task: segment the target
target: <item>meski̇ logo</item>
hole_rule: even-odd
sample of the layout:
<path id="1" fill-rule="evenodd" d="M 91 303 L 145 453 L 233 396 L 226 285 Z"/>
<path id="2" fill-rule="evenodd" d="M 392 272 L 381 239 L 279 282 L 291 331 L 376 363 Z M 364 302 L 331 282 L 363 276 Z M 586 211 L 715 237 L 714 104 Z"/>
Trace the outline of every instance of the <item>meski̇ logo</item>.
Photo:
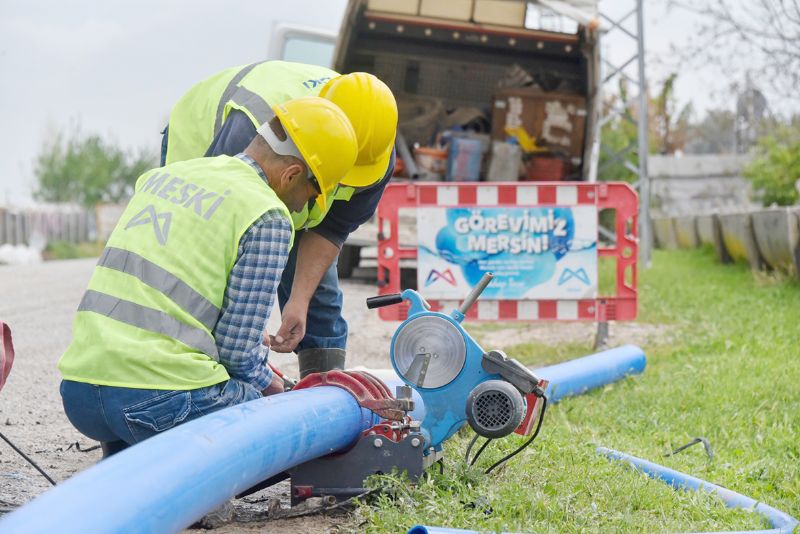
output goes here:
<path id="1" fill-rule="evenodd" d="M 434 283 L 438 280 L 443 280 L 449 284 L 453 286 L 457 285 L 454 275 L 450 268 L 442 272 L 432 269 L 429 273 L 426 280 L 425 285 L 427 287 Z"/>

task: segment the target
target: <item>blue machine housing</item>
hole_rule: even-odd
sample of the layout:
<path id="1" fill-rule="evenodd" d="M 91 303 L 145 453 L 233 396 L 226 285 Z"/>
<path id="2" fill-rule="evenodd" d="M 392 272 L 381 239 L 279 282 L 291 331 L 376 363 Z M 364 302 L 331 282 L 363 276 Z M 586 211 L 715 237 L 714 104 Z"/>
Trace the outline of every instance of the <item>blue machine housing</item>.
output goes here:
<path id="1" fill-rule="evenodd" d="M 461 428 L 467 420 L 465 409 L 468 397 L 473 388 L 486 380 L 501 379 L 500 375 L 487 373 L 482 366 L 484 351 L 478 344 L 464 329 L 461 324 L 465 316 L 456 309 L 449 315 L 428 310 L 425 300 L 416 291 L 408 289 L 402 292 L 402 298 L 410 303 L 410 307 L 407 318 L 397 329 L 392 339 L 390 351 L 392 365 L 403 382 L 417 391 L 425 405 L 425 416 L 421 423 L 421 432 L 426 439 L 426 451 L 431 447 L 438 452 L 442 448 L 441 444 Z M 395 344 L 398 334 L 406 324 L 425 316 L 433 316 L 444 319 L 454 325 L 463 337 L 466 348 L 464 366 L 451 382 L 436 388 L 424 388 L 408 381 L 398 368 L 395 359 Z"/>

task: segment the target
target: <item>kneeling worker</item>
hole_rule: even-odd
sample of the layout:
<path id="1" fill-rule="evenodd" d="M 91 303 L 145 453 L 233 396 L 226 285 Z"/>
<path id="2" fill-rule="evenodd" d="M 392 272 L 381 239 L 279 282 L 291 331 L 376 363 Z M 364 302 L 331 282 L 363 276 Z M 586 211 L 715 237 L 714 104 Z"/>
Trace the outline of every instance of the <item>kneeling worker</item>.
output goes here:
<path id="1" fill-rule="evenodd" d="M 300 210 L 312 200 L 325 207 L 339 182 L 352 169 L 358 152 L 355 133 L 346 115 L 334 103 L 318 97 L 304 97 L 273 107 L 276 116 L 262 127 L 241 155 L 186 160 L 147 172 L 138 179 L 134 195 L 113 232 L 93 274 L 74 321 L 73 340 L 57 365 L 63 377 L 61 390 L 65 411 L 72 424 L 83 434 L 102 443 L 105 456 L 179 424 L 223 408 L 283 391 L 283 381 L 269 370 L 265 327 L 294 236 L 290 212 Z"/>

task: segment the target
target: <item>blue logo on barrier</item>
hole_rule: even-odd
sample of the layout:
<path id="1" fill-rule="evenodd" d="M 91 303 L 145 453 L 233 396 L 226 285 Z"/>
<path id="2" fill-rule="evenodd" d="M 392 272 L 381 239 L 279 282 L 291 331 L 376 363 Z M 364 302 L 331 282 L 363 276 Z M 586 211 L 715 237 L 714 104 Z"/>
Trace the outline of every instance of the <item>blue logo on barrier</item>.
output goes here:
<path id="1" fill-rule="evenodd" d="M 577 271 L 567 268 L 564 269 L 561 274 L 558 283 L 559 287 L 573 278 L 576 278 L 587 286 L 591 284 L 590 283 L 589 277 L 584 268 L 580 267 Z"/>

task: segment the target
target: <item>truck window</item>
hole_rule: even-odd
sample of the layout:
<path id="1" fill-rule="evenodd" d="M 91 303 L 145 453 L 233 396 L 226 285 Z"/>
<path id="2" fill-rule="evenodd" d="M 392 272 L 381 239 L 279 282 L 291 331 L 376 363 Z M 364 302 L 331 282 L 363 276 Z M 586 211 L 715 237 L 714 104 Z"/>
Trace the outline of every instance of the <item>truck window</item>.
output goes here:
<path id="1" fill-rule="evenodd" d="M 283 53 L 281 59 L 288 61 L 307 63 L 331 68 L 334 49 L 334 43 L 328 42 L 298 36 L 296 37 L 289 37 L 284 44 Z"/>

